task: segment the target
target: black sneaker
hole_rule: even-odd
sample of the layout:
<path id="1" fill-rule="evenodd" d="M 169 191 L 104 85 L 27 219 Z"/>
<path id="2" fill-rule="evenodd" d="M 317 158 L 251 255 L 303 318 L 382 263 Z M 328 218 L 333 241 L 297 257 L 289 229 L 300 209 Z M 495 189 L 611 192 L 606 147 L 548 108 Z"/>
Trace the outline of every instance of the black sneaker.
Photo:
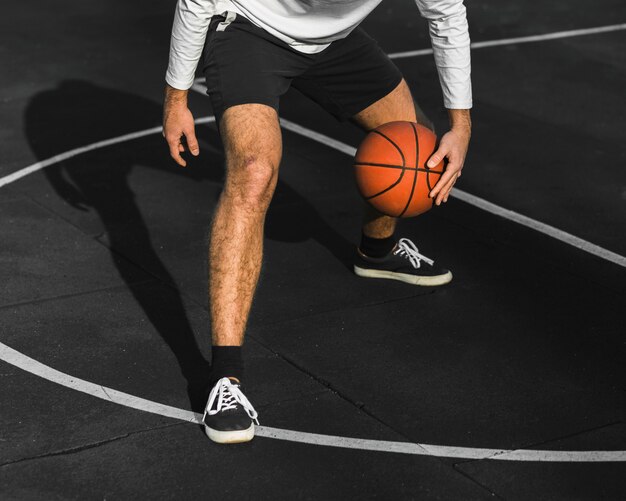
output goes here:
<path id="1" fill-rule="evenodd" d="M 397 280 L 415 285 L 428 286 L 436 286 L 448 283 L 452 280 L 452 273 L 448 270 L 435 266 L 433 260 L 419 253 L 418 249 L 412 241 L 406 238 L 401 238 L 389 255 L 383 258 L 371 258 L 365 255 L 357 248 L 357 255 L 354 265 L 354 271 L 358 276 L 372 278 L 380 278 Z"/>
<path id="2" fill-rule="evenodd" d="M 213 441 L 219 443 L 237 443 L 250 441 L 254 437 L 255 427 L 254 423 L 259 424 L 257 419 L 258 415 L 254 408 L 242 392 L 239 384 L 225 377 L 215 384 L 210 393 L 203 417 L 203 421 L 206 435 Z"/>

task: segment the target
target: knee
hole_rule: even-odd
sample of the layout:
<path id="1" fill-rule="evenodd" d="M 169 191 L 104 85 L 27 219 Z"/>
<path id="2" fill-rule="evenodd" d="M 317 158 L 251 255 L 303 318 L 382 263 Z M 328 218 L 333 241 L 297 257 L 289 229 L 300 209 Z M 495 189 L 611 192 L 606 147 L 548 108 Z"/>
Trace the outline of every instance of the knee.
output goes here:
<path id="1" fill-rule="evenodd" d="M 243 159 L 233 166 L 229 166 L 229 171 L 225 188 L 225 195 L 232 198 L 238 207 L 253 211 L 265 211 L 269 205 L 272 197 L 277 180 L 278 166 L 269 159 L 255 156 L 251 156 Z"/>

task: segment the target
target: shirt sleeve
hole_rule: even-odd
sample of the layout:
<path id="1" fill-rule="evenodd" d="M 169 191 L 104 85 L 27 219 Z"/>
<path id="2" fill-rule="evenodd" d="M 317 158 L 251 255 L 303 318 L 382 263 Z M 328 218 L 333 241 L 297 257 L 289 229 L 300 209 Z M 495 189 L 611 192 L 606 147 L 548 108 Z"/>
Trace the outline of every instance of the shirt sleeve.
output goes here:
<path id="1" fill-rule="evenodd" d="M 168 68 L 166 74 L 166 82 L 172 87 L 182 90 L 188 90 L 193 84 L 196 67 L 201 56 L 211 17 L 214 9 L 211 0 L 178 0 L 175 13 L 171 37 Z"/>
<path id="2" fill-rule="evenodd" d="M 465 7 L 462 0 L 415 0 L 422 16 L 428 21 L 430 37 L 444 100 L 444 106 L 449 109 L 468 109 L 472 107 L 470 40 Z"/>

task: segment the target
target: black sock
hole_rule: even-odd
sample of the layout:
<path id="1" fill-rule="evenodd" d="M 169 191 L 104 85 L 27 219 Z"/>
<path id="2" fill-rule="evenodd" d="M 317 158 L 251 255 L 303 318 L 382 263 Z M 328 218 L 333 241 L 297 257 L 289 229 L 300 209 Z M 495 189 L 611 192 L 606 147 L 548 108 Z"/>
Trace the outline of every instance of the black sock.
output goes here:
<path id="1" fill-rule="evenodd" d="M 362 253 L 369 257 L 376 258 L 382 258 L 388 255 L 393 249 L 396 244 L 396 239 L 393 233 L 390 237 L 379 239 L 381 238 L 375 238 L 369 237 L 362 233 L 361 242 L 359 248 Z"/>
<path id="2" fill-rule="evenodd" d="M 212 346 L 212 358 L 210 378 L 210 386 L 212 386 L 220 379 L 224 377 L 233 377 L 241 381 L 243 376 L 243 367 L 242 350 L 241 346 Z"/>

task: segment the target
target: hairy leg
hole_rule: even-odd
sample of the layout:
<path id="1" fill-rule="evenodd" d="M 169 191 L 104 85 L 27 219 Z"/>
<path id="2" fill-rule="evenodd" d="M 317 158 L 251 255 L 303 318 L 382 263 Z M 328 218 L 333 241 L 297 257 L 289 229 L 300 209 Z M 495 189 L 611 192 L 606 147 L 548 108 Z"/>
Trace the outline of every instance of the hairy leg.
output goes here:
<path id="1" fill-rule="evenodd" d="M 247 104 L 227 108 L 219 125 L 225 150 L 227 171 L 224 189 L 221 195 L 212 224 L 209 251 L 209 298 L 212 323 L 212 340 L 214 346 L 240 346 L 243 342 L 246 325 L 261 267 L 263 244 L 263 229 L 266 212 L 276 185 L 282 150 L 282 142 L 277 113 L 273 108 L 259 104 Z"/>
<path id="2" fill-rule="evenodd" d="M 433 125 L 424 114 L 414 101 L 404 78 L 393 91 L 353 117 L 353 121 L 363 129 L 369 131 L 385 123 L 396 121 L 411 121 L 419 123 L 433 129 Z M 364 217 L 362 230 L 366 236 L 374 238 L 385 238 L 393 235 L 396 225 L 396 218 L 383 215 L 367 204 Z"/>

